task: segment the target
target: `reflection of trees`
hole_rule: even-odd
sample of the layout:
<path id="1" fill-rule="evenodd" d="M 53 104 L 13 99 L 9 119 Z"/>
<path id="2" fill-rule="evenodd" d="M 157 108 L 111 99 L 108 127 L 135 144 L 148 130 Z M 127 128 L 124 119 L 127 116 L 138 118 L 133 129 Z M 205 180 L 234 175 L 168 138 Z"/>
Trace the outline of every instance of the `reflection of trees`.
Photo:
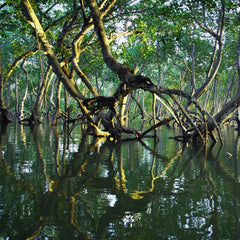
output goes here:
<path id="1" fill-rule="evenodd" d="M 237 158 L 239 142 L 237 141 L 234 155 L 235 170 L 233 174 L 219 161 L 219 152 L 215 153 L 216 146 L 207 147 L 205 146 L 183 157 L 185 150 L 180 145 L 178 150 L 172 158 L 161 155 L 158 151 L 158 143 L 154 141 L 152 149 L 145 144 L 141 145 L 150 153 L 152 161 L 145 173 L 149 176 L 143 176 L 148 182 L 144 185 L 135 186 L 134 190 L 129 191 L 128 180 L 129 174 L 134 175 L 142 163 L 133 160 L 139 161 L 137 145 L 130 145 L 129 142 L 117 143 L 106 142 L 102 145 L 96 139 L 89 137 L 80 141 L 77 152 L 69 153 L 69 140 L 64 129 L 60 134 L 57 128 L 53 129 L 54 135 L 47 133 L 43 133 L 37 128 L 32 130 L 31 134 L 38 157 L 37 161 L 39 166 L 34 174 L 40 173 L 39 182 L 33 182 L 22 174 L 18 177 L 6 161 L 2 161 L 1 175 L 5 176 L 6 186 L 11 183 L 13 187 L 13 191 L 5 189 L 4 196 L 8 196 L 8 200 L 3 200 L 9 210 L 1 216 L 0 222 L 5 232 L 17 239 L 25 238 L 33 239 L 40 235 L 43 237 L 48 234 L 61 235 L 61 239 L 67 239 L 69 235 L 74 239 L 106 239 L 109 234 L 109 226 L 122 220 L 127 214 L 142 213 L 147 218 L 146 212 L 151 212 L 153 217 L 164 224 L 157 227 L 164 238 L 164 228 L 168 229 L 169 233 L 180 237 L 187 233 L 179 223 L 186 221 L 189 226 L 195 226 L 197 219 L 201 217 L 197 211 L 196 199 L 208 199 L 210 208 L 205 210 L 202 202 L 200 206 L 204 211 L 208 211 L 205 222 L 199 227 L 199 231 L 205 232 L 212 226 L 213 235 L 216 239 L 220 233 L 218 215 L 219 202 L 216 183 L 213 173 L 213 169 L 232 186 L 230 190 L 234 198 L 234 203 L 237 207 L 239 195 L 238 168 Z M 44 135 L 53 152 L 48 158 L 44 155 L 44 143 L 40 139 Z M 192 189 L 200 188 L 203 183 L 208 187 L 205 196 L 197 196 Z M 198 164 L 200 170 L 191 178 L 191 182 L 186 182 L 187 176 L 192 174 L 194 164 Z M 114 204 L 110 206 L 107 198 L 108 194 L 116 197 Z M 188 209 L 180 209 L 175 202 L 187 204 Z M 22 128 L 21 133 L 21 139 L 27 139 L 24 133 Z M 14 198 L 21 198 L 25 200 L 14 203 Z M 11 235 L 13 228 L 16 235 Z M 236 225 L 238 223 L 237 216 L 235 216 Z M 14 210 L 9 207 L 15 204 Z M 180 191 L 180 184 L 184 185 Z M 158 224 L 152 221 L 151 225 Z M 190 237 L 191 231 L 187 231 Z M 172 223 L 168 225 L 163 223 Z"/>
<path id="2" fill-rule="evenodd" d="M 24 239 L 25 237 L 24 233 L 26 229 L 31 228 L 33 224 L 33 221 L 28 221 L 29 211 L 35 216 L 36 206 L 36 194 L 31 183 L 30 183 L 24 179 L 20 180 L 17 175 L 12 172 L 12 166 L 4 158 L 0 158 L 0 181 L 1 189 L 0 194 L 1 204 L 5 204 L 2 212 L 1 210 L 0 221 L 1 231 L 5 234 L 3 237 L 14 239 Z M 6 139 L 6 131 L 0 133 L 1 142 L 0 146 L 2 151 L 2 146 Z"/>

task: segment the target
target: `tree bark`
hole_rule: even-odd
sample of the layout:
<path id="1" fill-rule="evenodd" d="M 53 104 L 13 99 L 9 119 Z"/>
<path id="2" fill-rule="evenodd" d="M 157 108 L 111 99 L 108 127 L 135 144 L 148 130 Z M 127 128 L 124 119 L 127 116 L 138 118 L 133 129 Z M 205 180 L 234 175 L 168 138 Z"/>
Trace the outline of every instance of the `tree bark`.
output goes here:
<path id="1" fill-rule="evenodd" d="M 1 54 L 1 48 L 0 51 L 0 110 L 1 112 L 0 117 L 0 121 L 4 124 L 6 124 L 12 121 L 8 118 L 8 113 L 7 109 L 8 109 L 7 105 L 5 103 L 3 95 L 4 82 L 3 75 L 2 61 Z"/>
<path id="2" fill-rule="evenodd" d="M 5 86 L 8 81 L 9 78 L 13 72 L 20 62 L 24 60 L 28 57 L 33 55 L 37 53 L 39 51 L 36 49 L 32 51 L 28 51 L 22 54 L 22 55 L 15 59 L 15 60 L 12 64 L 10 69 L 6 75 L 5 79 L 4 77 L 3 87 Z"/>
<path id="3" fill-rule="evenodd" d="M 52 126 L 57 125 L 59 112 L 60 110 L 60 99 L 61 89 L 62 83 L 60 82 L 58 82 L 56 93 L 55 107 L 54 112 L 50 125 Z"/>
<path id="4" fill-rule="evenodd" d="M 77 85 L 76 84 L 73 79 L 69 78 L 68 77 L 62 69 L 58 60 L 53 51 L 51 46 L 46 37 L 46 35 L 34 11 L 29 1 L 27 0 L 22 0 L 21 2 L 28 19 L 28 20 L 31 25 L 35 30 L 40 41 L 45 50 L 50 63 L 52 66 L 54 71 L 58 77 L 63 83 L 66 88 L 69 92 L 74 98 L 83 99 L 83 97 L 79 90 Z"/>
<path id="5" fill-rule="evenodd" d="M 3 84 L 4 86 L 3 81 L 4 81 L 3 78 L 3 72 L 2 63 L 1 52 L 1 48 L 0 50 L 0 109 L 5 109 L 6 107 L 3 96 Z"/>
<path id="6" fill-rule="evenodd" d="M 237 50 L 236 59 L 236 63 L 238 75 L 238 87 L 237 91 L 240 95 L 240 25 L 238 28 L 238 39 Z M 240 21 L 240 16 L 239 19 Z"/>
<path id="7" fill-rule="evenodd" d="M 19 113 L 19 112 L 18 106 L 19 108 L 18 104 L 19 106 L 18 100 L 19 96 L 18 95 L 18 86 L 17 88 L 18 84 L 18 76 L 15 76 L 15 112 L 17 116 Z"/>
<path id="8" fill-rule="evenodd" d="M 229 118 L 233 115 L 235 111 L 239 108 L 240 104 L 240 94 L 237 93 L 230 101 L 225 104 L 222 108 L 214 117 L 217 123 L 221 125 L 222 124 Z M 212 121 L 208 122 L 212 125 Z"/>
<path id="9" fill-rule="evenodd" d="M 26 99 L 28 91 L 28 71 L 25 69 L 24 64 L 25 61 L 23 60 L 22 64 L 21 62 L 21 67 L 24 72 L 26 77 L 25 90 L 25 91 L 20 104 L 19 115 L 20 116 L 18 116 L 20 120 L 23 119 L 24 103 Z"/>
<path id="10" fill-rule="evenodd" d="M 109 136 L 113 130 L 119 130 L 116 126 L 116 129 L 112 123 L 114 113 L 118 121 L 123 123 L 124 112 L 124 108 L 119 107 L 118 114 L 116 110 L 116 103 L 124 99 L 128 94 L 137 89 L 142 89 L 151 92 L 161 99 L 164 99 L 163 95 L 169 95 L 176 103 L 175 108 L 169 103 L 173 117 L 169 118 L 167 122 L 174 118 L 178 121 L 187 136 L 193 129 L 202 141 L 205 137 L 202 131 L 207 134 L 209 126 L 213 129 L 218 128 L 217 123 L 221 124 L 230 114 L 234 112 L 239 105 L 240 100 L 238 95 L 224 106 L 220 112 L 213 117 L 203 109 L 197 101 L 208 87 L 215 77 L 219 69 L 222 57 L 222 35 L 224 23 L 224 5 L 222 0 L 222 11 L 219 18 L 219 25 L 217 33 L 199 23 L 200 26 L 215 38 L 215 44 L 205 81 L 195 92 L 193 96 L 183 91 L 176 89 L 168 89 L 164 87 L 157 86 L 152 83 L 150 79 L 142 75 L 138 75 L 132 70 L 115 59 L 112 54 L 110 49 L 109 40 L 106 35 L 102 19 L 107 10 L 102 12 L 96 0 L 85 0 L 91 11 L 92 18 L 84 19 L 85 23 L 81 31 L 76 37 L 72 44 L 73 55 L 71 60 L 73 72 L 64 71 L 62 66 L 55 55 L 47 39 L 44 31 L 36 16 L 36 15 L 30 4 L 29 0 L 21 0 L 22 5 L 29 21 L 32 26 L 36 31 L 38 37 L 47 54 L 48 59 L 53 68 L 53 70 L 68 91 L 77 101 L 87 120 L 94 130 L 95 135 L 100 136 Z M 81 47 L 84 35 L 93 27 L 93 24 L 99 40 L 104 61 L 110 70 L 117 74 L 119 78 L 119 86 L 116 92 L 111 96 L 98 96 L 97 91 L 78 66 L 79 56 L 82 50 Z M 104 109 L 108 109 L 110 114 L 107 124 L 111 125 L 112 130 L 102 131 L 96 127 L 93 115 L 97 115 Z M 95 97 L 88 99 L 84 99 L 73 78 L 75 72 L 79 75 L 84 83 Z M 188 100 L 190 104 L 194 104 L 201 114 L 197 115 L 196 113 L 190 114 L 182 105 L 175 96 L 176 95 Z M 188 123 L 184 123 L 176 113 L 180 113 L 187 119 Z M 201 129 L 196 123 L 197 117 L 201 123 Z M 149 131 L 154 129 L 160 125 L 157 122 Z M 194 89 L 194 75 L 192 75 L 192 84 Z M 112 0 L 109 6 L 112 6 L 116 0 Z M 210 118 L 206 123 L 205 115 Z M 129 131 L 122 128 L 120 131 Z M 191 51 L 194 53 L 194 49 Z M 191 128 L 189 129 L 189 123 Z"/>
<path id="11" fill-rule="evenodd" d="M 95 29 L 97 33 L 98 38 L 101 45 L 101 47 L 103 58 L 108 67 L 114 72 L 117 73 L 121 81 L 127 81 L 133 75 L 128 67 L 118 62 L 112 55 L 109 44 L 109 40 L 107 38 L 102 20 L 102 17 L 98 6 L 96 1 L 94 0 L 88 0 L 86 1 L 90 8 L 94 23 Z"/>
<path id="12" fill-rule="evenodd" d="M 224 25 L 225 17 L 225 8 L 223 0 L 221 8 L 222 7 L 219 18 L 219 22 L 218 29 L 216 33 L 204 25 L 201 24 L 195 16 L 194 17 L 195 20 L 199 26 L 213 37 L 215 38 L 215 44 L 210 63 L 209 67 L 207 71 L 207 74 L 205 82 L 197 89 L 194 95 L 193 95 L 195 99 L 199 99 L 214 79 L 219 69 L 221 63 L 222 57 L 222 37 Z"/>
<path id="13" fill-rule="evenodd" d="M 48 68 L 46 72 L 42 78 L 43 78 L 42 81 L 39 82 L 39 86 L 37 96 L 34 107 L 33 106 L 32 114 L 36 116 L 38 113 L 41 103 L 43 99 L 45 89 L 47 81 L 48 78 L 52 68 L 51 66 L 48 66 Z"/>

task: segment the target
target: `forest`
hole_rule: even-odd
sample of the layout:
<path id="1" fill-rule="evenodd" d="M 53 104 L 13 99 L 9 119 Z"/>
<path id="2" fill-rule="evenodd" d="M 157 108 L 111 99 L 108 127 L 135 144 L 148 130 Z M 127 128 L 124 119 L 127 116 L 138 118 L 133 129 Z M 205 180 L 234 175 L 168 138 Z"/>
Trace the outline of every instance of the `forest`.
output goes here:
<path id="1" fill-rule="evenodd" d="M 103 240 L 142 239 L 146 240 L 159 239 L 240 239 L 240 66 L 240 0 L 16 0 L 0 0 L 0 239 L 63 239 Z"/>
<path id="2" fill-rule="evenodd" d="M 237 130 L 240 129 L 239 111 L 240 97 L 240 11 L 239 1 L 213 0 L 207 1 L 201 0 L 67 0 L 0 0 L 0 104 L 2 124 L 9 124 L 17 117 L 19 124 L 26 124 L 33 126 L 40 124 L 43 117 L 48 117 L 51 127 L 61 123 L 71 125 L 70 130 L 81 124 L 82 134 L 91 135 L 113 141 L 125 138 L 140 139 L 144 137 L 154 137 L 154 131 L 162 125 L 177 126 L 182 133 L 172 138 L 187 143 L 198 142 L 202 143 L 222 141 L 221 127 L 228 122 L 237 123 Z"/>

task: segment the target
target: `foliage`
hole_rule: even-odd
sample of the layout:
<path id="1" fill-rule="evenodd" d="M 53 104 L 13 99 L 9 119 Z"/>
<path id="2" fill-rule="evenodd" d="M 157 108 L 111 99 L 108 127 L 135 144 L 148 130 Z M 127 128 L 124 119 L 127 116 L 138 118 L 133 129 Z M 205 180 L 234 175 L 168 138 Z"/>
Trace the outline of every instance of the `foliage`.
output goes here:
<path id="1" fill-rule="evenodd" d="M 238 7 L 238 1 L 204 0 L 177 0 L 167 1 L 163 0 L 131 1 L 119 0 L 103 19 L 106 33 L 111 41 L 111 48 L 114 56 L 117 60 L 133 69 L 137 66 L 140 73 L 146 75 L 156 84 L 163 85 L 167 87 L 185 90 L 190 93 L 191 89 L 192 70 L 194 74 L 196 88 L 200 87 L 207 78 L 206 74 L 211 63 L 216 39 L 209 31 L 217 33 L 220 19 L 221 11 L 225 11 L 225 25 L 223 39 L 223 58 L 217 76 L 218 93 L 219 99 L 225 99 L 226 90 L 231 84 L 231 76 L 233 76 L 235 85 L 237 84 L 236 55 L 237 50 L 239 18 Z M 85 3 L 83 7 L 79 1 L 49 1 L 30 1 L 44 29 L 55 54 L 60 62 L 67 62 L 69 71 L 72 70 L 71 60 L 73 56 L 73 41 L 87 24 L 90 17 L 90 11 Z M 38 44 L 35 31 L 28 23 L 20 1 L 1 1 L 2 6 L 0 13 L 1 21 L 0 25 L 1 49 L 4 77 L 11 70 L 11 66 L 19 56 L 29 50 L 34 50 Z M 79 64 L 80 68 L 100 95 L 111 96 L 117 88 L 119 82 L 118 76 L 109 71 L 103 60 L 100 46 L 93 28 L 84 34 L 80 47 Z M 30 75 L 29 88 L 37 92 L 41 80 L 42 71 L 39 67 L 42 61 L 44 66 L 43 70 L 46 71 L 48 63 L 43 47 L 39 55 L 33 55 L 28 57 L 25 65 Z M 22 69 L 18 66 L 15 70 L 18 81 L 19 99 L 23 93 L 25 86 L 24 82 L 25 77 Z M 87 91 L 85 86 L 76 73 L 74 78 L 85 97 L 90 97 L 91 93 Z M 9 79 L 10 89 L 14 88 L 15 80 Z M 15 101 L 14 91 L 10 91 L 9 98 Z M 236 86 L 229 95 L 229 100 L 236 92 Z M 34 102 L 35 96 L 31 95 L 27 99 Z M 150 95 L 147 100 L 150 105 L 152 99 Z M 61 100 L 64 101 L 64 94 L 61 94 Z M 34 104 L 29 104 L 30 109 Z M 211 83 L 210 89 L 214 89 Z M 211 108 L 211 97 L 209 104 Z M 208 32 L 203 26 L 209 29 Z"/>

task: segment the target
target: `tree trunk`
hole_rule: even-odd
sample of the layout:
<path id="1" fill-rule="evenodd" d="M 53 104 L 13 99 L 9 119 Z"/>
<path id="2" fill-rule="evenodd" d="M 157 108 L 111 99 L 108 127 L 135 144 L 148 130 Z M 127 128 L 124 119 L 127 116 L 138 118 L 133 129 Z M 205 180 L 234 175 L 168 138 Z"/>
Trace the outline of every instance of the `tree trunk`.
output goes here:
<path id="1" fill-rule="evenodd" d="M 18 117 L 19 111 L 18 106 L 19 108 L 18 100 L 19 96 L 18 95 L 18 77 L 19 76 L 15 75 L 15 113 Z"/>
<path id="2" fill-rule="evenodd" d="M 237 91 L 240 95 L 240 25 L 238 28 L 238 39 L 237 50 L 236 59 L 236 63 L 238 75 L 238 87 Z M 239 19 L 240 21 L 240 16 Z"/>
<path id="3" fill-rule="evenodd" d="M 2 60 L 1 55 L 1 48 L 0 50 L 0 109 L 5 109 L 7 108 L 4 101 L 3 92 L 3 84 L 4 86 L 3 81 L 4 81 L 3 76 Z"/>
<path id="4" fill-rule="evenodd" d="M 28 51 L 22 54 L 22 55 L 15 59 L 15 60 L 11 66 L 11 67 L 7 74 L 6 75 L 5 79 L 4 80 L 3 86 L 5 86 L 8 81 L 8 80 L 13 72 L 14 72 L 15 69 L 21 61 L 26 59 L 28 57 L 33 55 L 37 53 L 39 51 L 36 49 L 32 51 Z"/>
<path id="5" fill-rule="evenodd" d="M 47 106 L 47 96 L 49 88 L 52 82 L 53 78 L 55 75 L 55 74 L 56 73 L 52 72 L 48 81 L 44 90 L 44 102 L 43 100 L 44 108 L 48 107 Z M 50 102 L 51 104 L 51 99 Z M 50 109 L 50 106 L 49 107 Z"/>
<path id="6" fill-rule="evenodd" d="M 230 101 L 225 104 L 222 108 L 214 117 L 215 121 L 219 124 L 221 125 L 223 123 L 234 114 L 235 111 L 239 108 L 240 104 L 240 94 L 236 94 Z M 212 125 L 212 121 L 208 122 Z"/>
<path id="7" fill-rule="evenodd" d="M 221 9 L 219 9 L 219 15 L 220 13 L 219 20 L 218 29 L 216 33 L 210 29 L 205 25 L 202 25 L 194 15 L 195 20 L 199 26 L 213 37 L 215 38 L 215 44 L 211 59 L 208 70 L 207 69 L 207 74 L 205 82 L 197 89 L 194 95 L 193 95 L 195 99 L 199 99 L 214 79 L 219 69 L 221 63 L 222 57 L 222 37 L 224 25 L 225 17 L 225 8 L 223 0 L 222 3 Z"/>
<path id="8" fill-rule="evenodd" d="M 224 4 L 220 12 L 218 31 L 216 33 L 204 25 L 201 25 L 196 18 L 196 21 L 200 26 L 215 39 L 215 44 L 205 81 L 195 92 L 193 96 L 192 95 L 177 89 L 168 89 L 164 87 L 154 85 L 149 78 L 142 75 L 136 75 L 135 71 L 120 63 L 113 56 L 109 44 L 109 40 L 106 35 L 103 24 L 102 18 L 106 11 L 101 13 L 101 9 L 97 4 L 97 0 L 85 0 L 90 9 L 95 29 L 101 46 L 102 54 L 104 61 L 110 70 L 117 74 L 119 78 L 119 86 L 116 92 L 111 96 L 98 96 L 96 90 L 78 66 L 79 56 L 82 51 L 80 47 L 84 36 L 92 27 L 92 22 L 87 19 L 82 30 L 75 39 L 72 46 L 73 56 L 71 60 L 72 66 L 72 72 L 68 72 L 63 63 L 59 63 L 47 39 L 42 27 L 37 18 L 28 0 L 21 0 L 26 15 L 30 23 L 35 30 L 38 37 L 47 54 L 48 59 L 53 68 L 53 70 L 68 91 L 77 101 L 85 117 L 91 126 L 96 136 L 108 136 L 114 131 L 124 131 L 135 134 L 139 138 L 163 124 L 174 118 L 180 125 L 184 133 L 184 137 L 189 137 L 191 131 L 196 132 L 199 139 L 204 140 L 204 134 L 208 135 L 207 128 L 213 129 L 218 127 L 217 123 L 221 124 L 226 118 L 236 110 L 239 105 L 239 97 L 237 94 L 233 100 L 228 102 L 214 118 L 207 112 L 203 108 L 197 101 L 206 90 L 215 78 L 220 66 L 222 58 L 222 35 L 224 23 Z M 128 94 L 132 93 L 135 89 L 141 89 L 156 95 L 156 98 L 163 99 L 169 107 L 168 110 L 172 115 L 172 117 L 161 121 L 142 133 L 132 130 L 120 129 L 116 127 L 112 123 L 114 116 L 124 125 L 124 107 L 120 108 L 125 104 L 124 100 Z M 89 99 L 84 99 L 75 82 L 73 77 L 75 72 L 79 75 L 94 97 Z M 99 112 L 103 113 L 103 110 L 109 110 L 105 115 L 105 126 L 109 125 L 111 129 L 106 129 L 106 131 L 102 131 L 98 128 L 93 116 L 100 116 Z M 200 114 L 196 111 L 190 114 L 187 109 L 183 107 L 181 103 L 175 95 L 180 97 L 180 99 L 185 98 L 199 110 Z M 192 53 L 193 60 L 192 85 L 194 91 L 194 47 Z M 170 96 L 174 103 L 173 105 L 165 95 Z M 112 0 L 107 7 L 112 5 L 117 0 Z M 183 115 L 186 123 L 179 119 Z M 117 110 L 116 103 L 120 102 L 120 106 Z M 206 114 L 209 118 L 208 123 L 205 118 Z M 196 120 L 200 120 L 200 125 Z M 107 2 L 103 1 L 104 5 Z"/>
<path id="9" fill-rule="evenodd" d="M 21 65 L 21 67 L 24 72 L 26 77 L 25 90 L 24 94 L 21 101 L 20 106 L 19 115 L 19 119 L 22 120 L 23 118 L 24 112 L 23 114 L 24 108 L 24 103 L 26 99 L 28 91 L 28 72 L 24 67 L 24 62 L 26 61 L 23 61 Z"/>
<path id="10" fill-rule="evenodd" d="M 120 106 L 119 117 L 120 123 L 122 127 L 127 127 L 127 116 L 126 109 L 127 105 L 126 107 L 127 103 L 127 96 L 126 96 L 122 98 L 121 98 L 120 102 Z"/>
<path id="11" fill-rule="evenodd" d="M 8 110 L 7 110 L 8 108 L 6 104 L 5 103 L 3 95 L 3 89 L 4 85 L 3 72 L 2 63 L 1 52 L 1 48 L 0 51 L 0 110 L 1 112 L 0 117 L 0 121 L 4 124 L 6 124 L 12 121 L 8 118 Z"/>
<path id="12" fill-rule="evenodd" d="M 109 135 L 109 133 L 103 132 L 97 128 L 91 115 L 88 109 L 83 105 L 82 100 L 85 100 L 72 76 L 67 73 L 63 67 L 58 61 L 56 55 L 55 55 L 49 42 L 46 37 L 46 35 L 35 13 L 29 1 L 30 0 L 21 0 L 21 3 L 23 7 L 23 14 L 27 17 L 28 21 L 35 30 L 38 38 L 46 52 L 49 62 L 53 69 L 53 70 L 65 87 L 72 97 L 75 98 L 79 105 L 79 106 L 84 114 L 88 120 L 93 129 L 95 134 L 98 136 L 102 136 Z"/>
<path id="13" fill-rule="evenodd" d="M 34 11 L 29 1 L 27 0 L 22 0 L 21 2 L 23 6 L 25 13 L 28 17 L 29 22 L 35 30 L 39 39 L 39 40 L 42 44 L 42 45 L 45 50 L 50 63 L 52 65 L 53 69 L 53 70 L 69 92 L 74 98 L 83 99 L 83 97 L 79 90 L 77 85 L 76 84 L 73 79 L 69 78 L 68 77 L 61 67 L 60 63 L 58 62 L 57 58 L 54 53 L 51 46 L 46 37 L 46 35 Z"/>
<path id="14" fill-rule="evenodd" d="M 39 84 L 37 96 L 34 107 L 32 111 L 32 113 L 35 117 L 37 115 L 42 101 L 43 99 L 44 94 L 46 86 L 47 80 L 49 77 L 50 71 L 51 73 L 52 68 L 53 67 L 49 66 L 45 74 L 42 78 L 42 81 L 39 82 Z"/>
<path id="15" fill-rule="evenodd" d="M 58 121 L 58 119 L 60 108 L 60 104 L 61 92 L 62 82 L 59 81 L 57 87 L 56 94 L 55 107 L 54 112 L 50 125 L 52 126 L 57 125 Z"/>
<path id="16" fill-rule="evenodd" d="M 192 64 L 191 79 L 191 93 L 193 96 L 196 90 L 195 79 L 195 47 L 194 43 L 191 44 L 192 50 Z"/>
<path id="17" fill-rule="evenodd" d="M 51 105 L 52 106 L 54 110 L 56 106 L 53 100 L 55 86 L 56 82 L 55 84 L 55 79 L 52 84 L 51 92 L 49 102 L 50 100 L 50 104 L 48 112 L 50 112 Z"/>

